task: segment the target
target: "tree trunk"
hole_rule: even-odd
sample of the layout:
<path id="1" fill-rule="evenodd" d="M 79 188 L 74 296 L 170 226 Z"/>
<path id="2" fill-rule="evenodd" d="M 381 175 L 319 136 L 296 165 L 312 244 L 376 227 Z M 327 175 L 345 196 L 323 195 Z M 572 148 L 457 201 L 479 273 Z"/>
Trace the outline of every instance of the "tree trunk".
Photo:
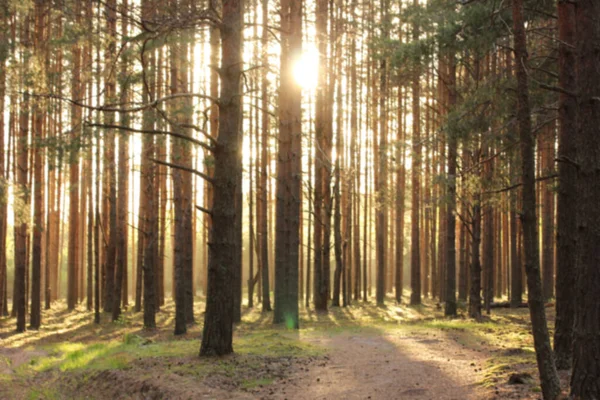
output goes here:
<path id="1" fill-rule="evenodd" d="M 267 78 L 267 69 L 263 67 L 261 79 L 262 108 L 261 131 L 260 177 L 259 204 L 260 218 L 258 222 L 260 245 L 262 305 L 262 312 L 271 311 L 269 271 L 269 245 L 268 214 L 268 167 L 270 163 L 268 146 L 269 144 L 269 114 L 267 113 L 269 100 L 268 89 L 269 82 Z M 261 41 L 262 57 L 262 63 L 268 66 L 268 31 L 263 29 Z M 268 25 L 268 0 L 262 0 L 262 21 L 263 25 Z"/>
<path id="2" fill-rule="evenodd" d="M 118 160 L 118 188 L 117 209 L 116 254 L 116 263 L 115 286 L 113 301 L 112 316 L 113 322 L 119 318 L 121 311 L 122 292 L 126 291 L 128 258 L 127 246 L 129 190 L 128 186 L 129 172 L 129 137 L 126 132 L 120 132 L 118 136 L 119 149 Z M 128 77 L 128 67 L 129 61 L 125 55 L 121 61 L 120 81 L 121 83 L 120 92 L 120 98 L 121 104 L 126 104 L 130 99 Z M 120 126 L 129 127 L 130 123 L 129 113 L 120 113 Z M 122 18 L 122 36 L 127 38 L 128 32 L 127 18 Z M 126 16 L 127 10 L 127 0 L 124 0 L 122 4 L 122 11 Z"/>
<path id="3" fill-rule="evenodd" d="M 7 219 L 7 190 L 4 185 L 0 185 L 0 316 L 4 316 L 4 310 L 6 306 L 7 269 L 6 256 L 7 252 L 6 243 Z M 0 179 L 6 179 L 7 176 L 5 167 L 9 152 L 5 151 L 5 113 L 0 111 Z M 5 110 L 6 80 L 6 62 L 9 56 L 8 48 L 0 51 L 0 110 Z M 8 25 L 9 16 L 4 13 L 0 17 L 0 42 L 9 43 L 9 23 Z M 9 112 L 14 114 L 14 109 Z M 11 133 L 9 128 L 9 135 Z"/>
<path id="4" fill-rule="evenodd" d="M 478 319 L 481 317 L 481 274 L 480 253 L 481 231 L 481 208 L 480 201 L 481 195 L 478 194 L 474 197 L 471 216 L 471 253 L 470 276 L 469 315 L 471 318 Z"/>
<path id="5" fill-rule="evenodd" d="M 535 348 L 543 396 L 547 400 L 554 400 L 560 393 L 560 385 L 553 358 L 547 326 L 542 292 L 539 261 L 539 244 L 537 228 L 536 209 L 534 150 L 534 142 L 532 132 L 529 99 L 528 77 L 526 67 L 528 57 L 527 52 L 523 13 L 523 0 L 513 0 L 512 6 L 514 41 L 517 82 L 517 120 L 520 139 L 522 170 L 522 210 L 521 217 L 524 243 L 525 261 L 528 291 L 528 300 Z M 596 120 L 596 127 L 600 121 Z"/>
<path id="6" fill-rule="evenodd" d="M 281 5 L 281 26 L 282 30 L 281 51 L 281 72 L 279 102 L 279 147 L 277 169 L 277 204 L 276 227 L 275 294 L 274 324 L 284 323 L 287 328 L 299 329 L 298 306 L 298 263 L 300 203 L 301 157 L 301 88 L 294 80 L 293 73 L 295 57 L 302 52 L 302 0 L 282 0 Z"/>
<path id="7" fill-rule="evenodd" d="M 600 241 L 600 209 L 598 205 L 598 199 L 600 195 L 600 137 L 597 130 L 600 125 L 600 110 L 597 105 L 600 94 L 600 61 L 598 47 L 600 40 L 600 27 L 597 20 L 600 15 L 600 5 L 597 1 L 581 0 L 575 4 L 576 37 L 574 41 L 577 45 L 576 80 L 578 113 L 577 118 L 577 132 L 575 136 L 576 156 L 575 160 L 578 166 L 577 193 L 577 265 L 575 299 L 575 317 L 573 333 L 573 369 L 571 379 L 571 395 L 576 399 L 600 399 L 600 383 L 598 376 L 600 353 L 600 338 L 598 334 L 600 330 L 600 301 L 598 288 L 600 284 L 600 253 L 598 245 Z"/>
<path id="8" fill-rule="evenodd" d="M 545 180 L 540 183 L 542 209 L 541 212 L 542 232 L 541 236 L 542 242 L 542 272 L 543 298 L 546 303 L 554 297 L 554 258 L 555 254 L 554 243 L 554 195 L 553 188 L 554 182 L 551 180 Z M 551 176 L 554 172 L 555 146 L 555 133 L 556 127 L 554 122 L 550 122 L 538 135 L 541 144 L 541 148 L 537 150 L 541 153 L 541 176 Z"/>
<path id="9" fill-rule="evenodd" d="M 102 217 L 108 217 L 108 225 L 104 225 L 104 231 L 107 235 L 106 258 L 104 263 L 105 269 L 104 312 L 112 312 L 112 308 L 115 303 L 115 275 L 117 244 L 117 209 L 115 143 L 115 130 L 106 128 L 104 136 L 104 168 L 105 172 L 104 186 L 105 200 L 105 211 L 109 212 Z M 108 44 L 104 55 L 107 66 L 111 66 L 115 63 L 117 33 L 116 29 L 117 19 L 116 0 L 107 0 L 104 14 L 106 18 L 108 37 Z M 116 72 L 110 67 L 106 67 L 104 76 L 105 88 L 105 103 L 112 104 L 117 102 L 116 93 Z M 104 118 L 105 123 L 109 125 L 114 124 L 115 114 L 111 112 L 106 112 Z"/>
<path id="10" fill-rule="evenodd" d="M 446 241 L 447 250 L 446 265 L 445 316 L 456 316 L 457 312 L 456 293 L 456 214 L 456 183 L 458 140 L 457 135 L 453 132 L 447 132 L 448 152 L 448 178 L 447 191 L 446 230 L 447 234 Z M 452 47 L 448 54 L 448 109 L 453 110 L 456 105 L 456 60 Z"/>
<path id="11" fill-rule="evenodd" d="M 327 311 L 329 298 L 330 274 L 330 241 L 331 219 L 331 191 L 330 187 L 331 173 L 331 136 L 332 130 L 331 117 L 331 107 L 327 104 L 329 100 L 328 70 L 327 49 L 327 26 L 329 1 L 325 0 L 316 0 L 316 25 L 317 43 L 319 54 L 319 72 L 315 106 L 315 136 L 317 145 L 315 155 L 314 206 L 314 250 L 315 254 L 314 261 L 314 290 L 313 298 L 315 309 L 319 311 Z"/>
<path id="12" fill-rule="evenodd" d="M 420 82 L 419 57 L 415 61 L 412 85 L 412 121 L 413 125 L 412 134 L 412 147 L 413 151 L 412 172 L 412 188 L 411 241 L 411 296 L 410 305 L 416 305 L 421 304 L 421 274 L 420 239 L 420 198 L 419 194 L 420 182 L 421 149 L 420 126 Z M 417 41 L 419 38 L 419 27 L 417 21 L 413 25 L 413 40 Z M 418 1 L 414 0 L 414 5 L 418 6 Z"/>
<path id="13" fill-rule="evenodd" d="M 559 96 L 559 128 L 558 167 L 559 178 L 557 205 L 556 252 L 556 318 L 554 340 L 554 350 L 557 369 L 566 370 L 571 369 L 574 314 L 575 300 L 573 295 L 575 287 L 575 268 L 577 260 L 576 248 L 577 244 L 576 202 L 578 197 L 576 184 L 577 176 L 576 166 L 566 160 L 576 160 L 576 152 L 574 140 L 577 131 L 577 98 L 562 92 Z M 560 0 L 558 4 L 559 52 L 559 86 L 568 90 L 576 90 L 576 71 L 572 66 L 576 64 L 575 41 L 575 4 L 566 0 Z"/>
<path id="14" fill-rule="evenodd" d="M 493 285 L 494 257 L 495 230 L 493 214 L 494 210 L 489 200 L 486 199 L 482 208 L 483 213 L 482 217 L 483 231 L 482 256 L 483 278 L 483 300 L 485 309 L 488 315 L 491 311 L 490 306 L 493 300 Z M 485 182 L 490 182 L 493 178 L 493 166 L 492 168 L 493 159 L 484 163 L 483 170 L 483 178 Z M 483 158 L 488 159 L 493 152 L 489 145 L 485 144 L 485 148 Z"/>
<path id="15" fill-rule="evenodd" d="M 16 197 L 22 202 L 23 207 L 22 214 L 15 217 L 14 238 L 14 242 L 15 248 L 14 253 L 15 267 L 13 300 L 13 310 L 15 311 L 17 319 L 17 332 L 24 332 L 26 328 L 26 272 L 28 264 L 27 261 L 27 225 L 26 218 L 29 214 L 29 203 L 27 193 L 29 188 L 27 187 L 28 153 L 27 145 L 29 132 L 29 91 L 26 87 L 22 87 L 24 91 L 20 105 L 19 112 L 19 133 L 15 145 L 16 149 L 15 170 L 15 174 L 17 189 Z M 28 18 L 24 18 L 21 28 L 21 42 L 26 49 L 30 46 L 30 24 Z"/>
<path id="16" fill-rule="evenodd" d="M 377 166 L 379 171 L 376 181 L 377 200 L 376 215 L 376 250 L 377 266 L 376 289 L 376 300 L 378 305 L 383 305 L 385 297 L 385 280 L 387 245 L 387 235 L 388 225 L 387 215 L 388 211 L 387 202 L 387 160 L 388 112 L 387 107 L 388 85 L 388 72 L 386 55 L 381 53 L 380 69 L 379 73 L 380 83 L 380 88 L 378 101 L 379 105 L 379 148 L 378 156 L 379 162 Z M 381 0 L 382 40 L 384 43 L 389 37 L 389 9 L 389 4 L 388 0 Z"/>
<path id="17" fill-rule="evenodd" d="M 67 305 L 69 310 L 74 310 L 77 299 L 77 272 L 79 268 L 78 262 L 79 258 L 78 238 L 79 222 L 78 224 L 79 206 L 79 150 L 76 143 L 80 138 L 81 114 L 81 108 L 73 104 L 71 107 L 71 126 L 73 127 L 71 137 L 71 149 L 69 157 L 70 172 L 69 173 L 69 209 L 68 240 Z M 83 97 L 81 79 L 81 49 L 79 44 L 75 43 L 72 47 L 71 53 L 72 71 L 71 94 L 72 99 L 78 101 Z M 78 2 L 75 8 L 75 24 L 81 24 L 81 6 Z"/>
<path id="18" fill-rule="evenodd" d="M 45 207 L 44 197 L 45 181 L 44 177 L 45 165 L 44 149 L 39 145 L 35 145 L 33 150 L 34 154 L 34 191 L 33 196 L 34 206 L 32 255 L 31 298 L 31 310 L 30 327 L 33 329 L 39 329 L 41 322 L 41 281 L 42 259 L 43 250 L 42 247 L 42 240 L 44 228 Z M 45 29 L 44 12 L 44 1 L 36 0 L 35 5 L 35 53 L 36 61 L 41 65 L 44 61 Z M 34 102 L 33 113 L 33 130 L 34 142 L 41 143 L 44 138 L 44 114 L 43 110 L 44 104 L 40 98 Z"/>
<path id="19" fill-rule="evenodd" d="M 223 0 L 221 25 L 222 48 L 221 67 L 221 87 L 219 121 L 219 133 L 215 150 L 214 193 L 212 213 L 212 225 L 210 237 L 208 269 L 208 281 L 205 320 L 200 351 L 201 356 L 225 355 L 233 352 L 232 342 L 233 326 L 233 289 L 232 285 L 236 238 L 235 209 L 235 197 L 238 175 L 242 171 L 236 171 L 241 129 L 240 123 L 241 119 L 240 79 L 242 66 L 243 1 L 239 0 Z"/>

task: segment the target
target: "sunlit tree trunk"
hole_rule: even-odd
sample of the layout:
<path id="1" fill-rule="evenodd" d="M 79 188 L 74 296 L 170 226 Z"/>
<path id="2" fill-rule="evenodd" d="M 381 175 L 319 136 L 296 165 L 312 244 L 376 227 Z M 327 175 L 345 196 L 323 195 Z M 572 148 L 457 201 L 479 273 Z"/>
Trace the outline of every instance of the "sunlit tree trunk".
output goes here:
<path id="1" fill-rule="evenodd" d="M 156 183 L 156 167 L 152 161 L 155 156 L 154 138 L 150 135 L 142 135 L 142 148 L 140 172 L 140 198 L 138 235 L 138 269 L 137 276 L 138 280 L 136 292 L 136 309 L 141 300 L 143 292 L 143 315 L 144 327 L 153 329 L 156 325 L 155 316 L 157 305 L 156 297 L 155 266 L 158 242 L 158 220 L 157 216 L 158 206 L 155 201 Z M 147 103 L 156 96 L 155 78 L 156 68 L 156 61 L 154 52 L 149 52 L 145 58 L 145 72 L 148 85 L 142 85 L 142 102 Z M 143 0 L 142 5 L 142 17 L 150 21 L 155 18 L 154 11 L 155 4 L 153 0 Z M 149 108 L 142 112 L 142 129 L 147 131 L 154 129 L 154 114 Z"/>
<path id="2" fill-rule="evenodd" d="M 186 323 L 193 323 L 193 288 L 189 285 L 193 283 L 192 264 L 193 239 L 192 210 L 192 184 L 191 173 L 177 168 L 172 168 L 170 172 L 172 176 L 174 207 L 175 211 L 174 264 L 176 314 L 175 327 L 175 334 L 182 334 L 186 332 Z M 170 85 L 172 95 L 180 93 L 189 93 L 189 74 L 188 48 L 189 32 L 181 32 L 176 39 L 176 43 L 171 45 Z M 189 99 L 183 99 L 175 102 L 172 110 L 174 115 L 172 129 L 181 132 L 187 136 L 191 135 L 190 129 L 185 127 L 191 125 L 191 116 L 192 106 Z M 175 138 L 172 142 L 172 150 L 171 159 L 174 164 L 186 168 L 192 168 L 190 143 Z M 185 16 L 190 12 L 190 4 L 184 0 L 171 2 L 173 9 L 178 9 L 178 15 Z"/>
<path id="3" fill-rule="evenodd" d="M 260 244 L 262 307 L 262 312 L 271 311 L 269 269 L 269 232 L 267 220 L 268 212 L 268 176 L 269 154 L 268 146 L 269 144 L 269 114 L 267 113 L 269 101 L 268 89 L 267 68 L 263 68 L 261 76 L 261 93 L 262 99 L 261 138 L 259 196 L 259 216 L 258 227 Z M 263 65 L 268 65 L 268 31 L 263 28 L 261 40 L 262 60 Z M 262 0 L 262 21 L 264 27 L 268 24 L 268 0 Z"/>
<path id="4" fill-rule="evenodd" d="M 277 169 L 277 204 L 276 227 L 275 290 L 274 323 L 284 323 L 287 328 L 299 329 L 298 304 L 298 266 L 300 202 L 301 164 L 301 88 L 293 78 L 294 63 L 302 50 L 302 0 L 283 0 L 281 4 L 281 26 L 282 30 L 281 51 L 281 72 L 279 102 L 279 145 Z"/>
<path id="5" fill-rule="evenodd" d="M 34 191 L 33 195 L 34 209 L 33 228 L 31 294 L 31 307 L 30 328 L 39 329 L 41 322 L 41 278 L 43 249 L 42 240 L 45 223 L 45 204 L 44 197 L 45 181 L 44 177 L 45 165 L 44 149 L 38 144 L 34 146 Z M 46 23 L 44 18 L 45 10 L 43 1 L 37 0 L 35 4 L 35 28 L 34 51 L 34 61 L 42 71 L 45 67 L 45 56 L 44 52 Z M 33 102 L 33 137 L 35 142 L 39 143 L 43 141 L 45 132 L 43 108 L 45 104 L 40 98 Z M 42 84 L 45 77 L 37 77 L 42 80 Z"/>
<path id="6" fill-rule="evenodd" d="M 332 67 L 330 84 L 332 89 L 335 93 L 330 100 L 335 101 L 336 113 L 335 130 L 336 140 L 335 148 L 336 156 L 333 168 L 333 177 L 334 181 L 333 194 L 334 207 L 333 212 L 334 255 L 335 263 L 333 288 L 332 301 L 331 305 L 338 307 L 342 304 L 339 297 L 344 294 L 344 282 L 345 276 L 344 272 L 343 251 L 343 235 L 342 216 L 343 212 L 342 197 L 342 178 L 341 171 L 343 164 L 343 160 L 344 142 L 342 130 L 342 113 L 341 84 L 342 80 L 341 73 L 341 53 L 340 38 L 341 34 L 340 29 L 340 7 L 336 7 L 331 12 L 336 14 L 332 19 L 332 31 L 333 33 L 332 42 L 336 44 L 331 46 L 332 58 L 331 69 Z"/>
<path id="7" fill-rule="evenodd" d="M 314 290 L 313 301 L 316 310 L 323 311 L 327 310 L 330 291 L 330 243 L 331 221 L 331 170 L 332 120 L 330 99 L 329 64 L 327 57 L 328 51 L 327 43 L 329 5 L 327 0 L 318 0 L 316 4 L 316 22 L 317 44 L 320 56 L 318 81 L 315 106 L 315 137 L 317 148 L 315 155 L 314 208 L 315 212 L 314 229 Z"/>
<path id="8" fill-rule="evenodd" d="M 104 211 L 109 213 L 102 216 L 108 219 L 108 224 L 103 226 L 107 235 L 105 267 L 104 312 L 111 312 L 114 304 L 115 290 L 115 273 L 118 231 L 117 233 L 117 209 L 115 143 L 115 131 L 107 128 L 104 133 L 104 186 L 105 202 Z M 112 104 L 117 101 L 116 92 L 116 72 L 112 66 L 115 62 L 117 34 L 117 19 L 116 0 L 107 0 L 104 15 L 106 20 L 108 35 L 108 43 L 104 55 L 106 68 L 104 77 L 105 93 L 105 103 Z M 105 112 L 104 121 L 107 125 L 114 125 L 115 116 L 114 112 Z"/>
<path id="9" fill-rule="evenodd" d="M 406 133 L 404 106 L 405 104 L 404 87 L 398 87 L 398 110 L 397 115 L 398 121 L 398 125 L 396 149 L 396 174 L 395 215 L 396 232 L 395 241 L 395 299 L 398 304 L 402 303 L 402 298 L 404 282 L 404 233 L 405 191 L 406 187 L 405 183 L 406 175 L 405 162 L 406 158 L 405 143 Z"/>
<path id="10" fill-rule="evenodd" d="M 118 158 L 118 196 L 116 206 L 117 206 L 116 247 L 116 263 L 115 280 L 112 311 L 112 318 L 114 322 L 119 318 L 121 311 L 121 302 L 123 298 L 123 292 L 127 292 L 128 246 L 128 212 L 129 190 L 128 184 L 129 174 L 129 135 L 125 132 L 119 132 L 118 139 L 118 145 L 119 149 Z M 121 104 L 127 104 L 130 98 L 128 77 L 129 69 L 129 60 L 124 56 L 120 63 L 120 100 Z M 119 124 L 124 127 L 130 127 L 130 121 L 129 112 L 120 113 L 120 119 Z M 128 27 L 127 18 L 123 18 L 121 26 L 123 38 L 128 36 Z M 127 0 L 124 0 L 121 6 L 121 12 L 127 16 Z"/>
<path id="11" fill-rule="evenodd" d="M 28 149 L 27 143 L 29 132 L 29 89 L 22 86 L 23 93 L 20 104 L 19 115 L 19 125 L 18 134 L 15 140 L 16 155 L 14 176 L 17 189 L 16 198 L 23 203 L 21 213 L 15 220 L 14 235 L 14 258 L 15 266 L 13 300 L 13 309 L 17 319 L 17 332 L 24 332 L 26 325 L 26 281 L 27 259 L 27 226 L 26 217 L 29 213 L 29 205 L 27 193 Z M 26 49 L 30 47 L 30 24 L 29 19 L 26 15 L 21 21 L 20 32 L 21 42 Z"/>
<path id="12" fill-rule="evenodd" d="M 376 214 L 376 255 L 377 259 L 376 300 L 378 305 L 384 304 L 385 292 L 385 280 L 387 245 L 387 238 L 388 222 L 387 215 L 388 211 L 387 202 L 387 181 L 388 177 L 387 168 L 387 157 L 388 145 L 387 141 L 388 131 L 388 112 L 387 107 L 388 85 L 388 70 L 386 57 L 384 53 L 380 62 L 380 67 L 379 76 L 380 80 L 379 103 L 379 122 L 380 126 L 379 131 L 378 177 L 376 180 L 377 201 Z M 382 0 L 381 6 L 382 34 L 382 40 L 385 42 L 389 37 L 389 4 L 387 0 Z"/>
<path id="13" fill-rule="evenodd" d="M 79 207 L 79 155 L 78 142 L 80 138 L 81 120 L 81 108 L 75 105 L 71 105 L 71 150 L 69 156 L 69 163 L 70 167 L 69 176 L 69 215 L 68 240 L 67 305 L 69 310 L 74 310 L 77 299 L 77 278 L 79 266 L 78 263 L 79 258 L 78 235 L 79 225 L 78 221 Z M 82 98 L 81 67 L 81 49 L 79 44 L 75 43 L 72 47 L 71 52 L 72 71 L 71 94 L 71 98 L 78 101 Z M 81 24 L 81 4 L 77 3 L 74 11 L 76 24 Z"/>
<path id="14" fill-rule="evenodd" d="M 421 153 L 420 122 L 420 73 L 418 64 L 420 60 L 417 58 L 415 62 L 412 80 L 412 151 L 412 195 L 411 236 L 411 297 L 410 304 L 416 305 L 421 303 L 421 274 L 420 239 L 420 198 L 419 194 L 420 180 Z M 419 40 L 419 27 L 416 21 L 413 26 L 413 40 Z M 414 6 L 418 5 L 417 0 L 414 0 Z"/>
<path id="15" fill-rule="evenodd" d="M 7 189 L 4 185 L 0 185 L 0 316 L 4 316 L 4 311 L 6 307 L 7 268 L 6 255 L 7 251 L 6 244 L 7 218 Z M 0 112 L 0 179 L 4 179 L 7 177 L 6 170 L 6 163 L 9 158 L 5 140 L 5 112 Z M 6 62 L 9 55 L 8 48 L 4 48 L 0 53 L 0 109 L 5 111 L 6 101 Z M 9 16 L 6 9 L 0 9 L 0 42 L 5 43 L 9 43 Z M 11 109 L 10 114 L 15 113 Z"/>

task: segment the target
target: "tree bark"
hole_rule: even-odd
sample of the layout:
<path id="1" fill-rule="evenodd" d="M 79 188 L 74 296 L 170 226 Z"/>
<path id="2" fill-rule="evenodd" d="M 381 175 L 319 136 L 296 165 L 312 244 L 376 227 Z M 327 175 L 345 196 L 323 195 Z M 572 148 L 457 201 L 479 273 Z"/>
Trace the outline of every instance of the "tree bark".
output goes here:
<path id="1" fill-rule="evenodd" d="M 78 241 L 77 241 L 79 226 L 78 220 L 79 208 L 79 151 L 77 142 L 80 138 L 81 116 L 81 108 L 73 104 L 71 107 L 71 124 L 72 128 L 71 141 L 71 149 L 69 157 L 70 172 L 69 173 L 69 209 L 68 240 L 67 305 L 69 310 L 74 310 L 77 299 L 77 277 L 79 254 Z M 72 47 L 71 53 L 72 67 L 71 98 L 77 101 L 81 99 L 83 95 L 82 91 L 81 76 L 81 49 L 79 44 L 75 43 Z M 81 6 L 78 2 L 74 9 L 76 25 L 81 23 Z"/>
<path id="2" fill-rule="evenodd" d="M 118 137 L 119 150 L 118 159 L 118 190 L 117 207 L 116 258 L 115 288 L 113 299 L 112 318 L 114 322 L 119 318 L 121 311 L 121 302 L 123 295 L 122 291 L 126 291 L 128 259 L 127 247 L 129 188 L 128 189 L 129 169 L 129 137 L 126 132 L 120 131 Z M 124 55 L 120 67 L 120 98 L 121 104 L 127 104 L 130 96 L 129 92 L 128 71 L 129 60 Z M 129 127 L 130 123 L 129 113 L 121 113 L 119 122 L 121 126 Z M 128 33 L 128 25 L 126 16 L 121 23 L 123 37 L 127 37 Z M 124 0 L 121 6 L 123 13 L 127 14 L 127 0 Z"/>
<path id="3" fill-rule="evenodd" d="M 331 222 L 331 191 L 330 187 L 331 177 L 332 117 L 329 103 L 331 87 L 328 82 L 329 68 L 327 44 L 328 31 L 327 26 L 329 2 L 325 0 L 316 0 L 316 22 L 317 44 L 319 55 L 319 72 L 315 106 L 315 136 L 317 144 L 315 154 L 314 208 L 314 281 L 313 300 L 316 311 L 327 311 L 330 292 L 330 244 Z"/>
<path id="4" fill-rule="evenodd" d="M 16 313 L 17 320 L 16 327 L 17 332 L 24 332 L 26 328 L 26 272 L 28 264 L 27 261 L 27 225 L 26 218 L 29 214 L 29 203 L 27 194 L 28 190 L 27 184 L 28 158 L 28 151 L 27 144 L 29 132 L 29 116 L 30 98 L 28 87 L 23 87 L 24 92 L 20 103 L 19 116 L 19 134 L 15 141 L 16 152 L 15 167 L 15 176 L 17 187 L 17 192 L 15 197 L 22 202 L 22 207 L 21 214 L 15 218 L 14 236 L 14 244 L 15 248 L 14 253 L 15 267 L 13 300 L 13 309 Z M 26 49 L 30 46 L 30 26 L 29 19 L 25 17 L 20 30 L 21 42 Z"/>
<path id="5" fill-rule="evenodd" d="M 575 316 L 573 332 L 573 369 L 571 379 L 571 396 L 576 399 L 600 399 L 600 380 L 598 376 L 600 361 L 600 317 L 600 301 L 598 288 L 600 284 L 600 249 L 597 245 L 600 241 L 600 208 L 597 201 L 600 196 L 600 136 L 597 131 L 600 124 L 600 111 L 598 104 L 600 93 L 600 54 L 597 47 L 600 42 L 600 26 L 597 21 L 600 16 L 600 3 L 592 0 L 580 0 L 575 5 L 576 36 L 574 42 L 577 46 L 576 73 L 576 83 L 578 98 L 577 132 L 575 136 L 576 156 L 575 160 L 578 166 L 577 191 L 577 263 L 575 299 Z"/>
<path id="6" fill-rule="evenodd" d="M 282 0 L 281 5 L 281 26 L 282 30 L 281 51 L 281 72 L 279 100 L 279 147 L 277 169 L 276 257 L 275 262 L 275 298 L 274 323 L 284 323 L 287 328 L 299 329 L 298 304 L 298 265 L 300 201 L 301 158 L 301 88 L 294 80 L 293 74 L 294 62 L 302 51 L 302 0 Z"/>
<path id="7" fill-rule="evenodd" d="M 547 400 L 554 400 L 560 393 L 560 385 L 551 349 L 542 294 L 539 259 L 539 244 L 537 228 L 536 208 L 534 142 L 532 133 L 528 81 L 528 74 L 526 67 L 528 59 L 523 12 L 523 0 L 513 0 L 512 8 L 517 84 L 517 121 L 520 140 L 522 171 L 522 211 L 521 215 L 528 291 L 528 299 L 535 349 L 543 396 Z"/>
<path id="8" fill-rule="evenodd" d="M 420 198 L 419 194 L 420 182 L 421 151 L 420 124 L 420 66 L 419 68 L 420 57 L 415 60 L 412 84 L 412 121 L 413 125 L 412 134 L 412 143 L 413 157 L 411 169 L 412 169 L 412 188 L 411 241 L 411 296 L 410 305 L 416 305 L 421 304 L 421 268 L 420 245 Z M 419 40 L 419 27 L 417 22 L 413 22 L 413 40 Z M 418 6 L 418 1 L 414 0 L 414 5 Z"/>
<path id="9" fill-rule="evenodd" d="M 30 327 L 33 329 L 39 329 L 41 324 L 41 281 L 42 259 L 43 250 L 42 247 L 42 241 L 44 228 L 45 206 L 44 197 L 45 181 L 44 177 L 45 165 L 44 149 L 39 144 L 34 146 L 33 153 L 34 151 L 34 192 L 33 194 L 34 206 L 32 256 L 31 297 L 31 308 Z M 36 61 L 41 67 L 45 62 L 45 56 L 43 47 L 45 43 L 45 26 L 44 15 L 45 9 L 43 1 L 37 0 L 35 3 L 35 55 Z M 44 104 L 41 99 L 36 99 L 33 105 L 33 130 L 34 142 L 41 143 L 44 138 L 44 114 L 43 110 Z"/>
<path id="10" fill-rule="evenodd" d="M 261 131 L 260 178 L 259 204 L 260 218 L 258 223 L 260 246 L 262 304 L 262 312 L 271 312 L 269 270 L 269 245 L 268 214 L 268 175 L 269 155 L 268 144 L 269 146 L 269 114 L 267 113 L 269 100 L 268 89 L 267 69 L 263 67 L 261 79 L 262 108 Z M 268 65 L 268 31 L 263 29 L 261 40 L 262 58 L 262 64 Z M 263 25 L 268 25 L 268 0 L 262 0 L 262 21 Z"/>
<path id="11" fill-rule="evenodd" d="M 446 243 L 447 248 L 446 265 L 445 316 L 456 316 L 457 312 L 456 293 L 456 196 L 456 184 L 458 140 L 457 136 L 455 132 L 450 132 L 446 134 L 448 145 L 448 180 L 447 191 L 446 230 L 447 234 Z M 448 54 L 448 109 L 453 110 L 456 104 L 456 60 L 452 47 Z"/>
<path id="12" fill-rule="evenodd" d="M 222 4 L 221 35 L 222 40 L 220 109 L 219 116 L 219 133 L 215 150 L 214 191 L 212 214 L 212 223 L 209 246 L 207 299 L 204 326 L 200 351 L 200 356 L 218 356 L 232 353 L 233 315 L 233 289 L 232 285 L 236 238 L 235 209 L 235 196 L 238 174 L 242 172 L 237 170 L 238 162 L 241 113 L 240 84 L 242 58 L 243 2 L 239 0 L 224 0 Z"/>
<path id="13" fill-rule="evenodd" d="M 577 168 L 566 160 L 576 160 L 576 152 L 574 140 L 577 130 L 577 98 L 562 92 L 559 96 L 559 128 L 558 167 L 559 178 L 557 205 L 556 252 L 556 277 L 555 281 L 556 301 L 556 318 L 554 340 L 554 352 L 557 369 L 565 370 L 571 368 L 575 300 L 573 295 L 575 287 L 575 276 L 577 257 L 576 249 L 577 245 L 577 189 L 576 185 L 577 175 Z M 559 86 L 568 90 L 574 91 L 576 87 L 576 72 L 572 65 L 576 65 L 575 40 L 575 4 L 567 0 L 560 0 L 558 4 L 559 52 Z"/>

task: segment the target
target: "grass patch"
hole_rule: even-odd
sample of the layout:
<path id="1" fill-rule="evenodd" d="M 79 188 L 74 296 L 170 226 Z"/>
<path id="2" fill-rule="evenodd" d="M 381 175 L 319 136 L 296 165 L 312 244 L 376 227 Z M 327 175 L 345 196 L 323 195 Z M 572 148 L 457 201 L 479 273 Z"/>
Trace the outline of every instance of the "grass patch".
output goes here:
<path id="1" fill-rule="evenodd" d="M 252 333 L 236 338 L 235 343 L 235 352 L 239 354 L 258 355 L 269 357 L 303 357 L 318 356 L 324 354 L 323 349 L 299 339 L 299 333 L 290 332 L 282 330 L 269 329 L 269 330 Z"/>
<path id="2" fill-rule="evenodd" d="M 122 369 L 128 368 L 129 364 L 137 359 L 152 357 L 175 357 L 189 355 L 192 350 L 198 347 L 197 341 L 180 341 L 152 343 L 143 338 L 130 335 L 126 335 L 122 341 L 116 341 L 92 343 L 63 343 L 49 346 L 45 349 L 50 355 L 32 359 L 27 367 L 37 372 L 41 372 L 56 369 L 64 372 L 71 371 Z"/>
<path id="3" fill-rule="evenodd" d="M 27 393 L 26 398 L 28 400 L 55 400 L 62 399 L 60 395 L 55 389 L 51 388 L 33 388 Z"/>
<path id="4" fill-rule="evenodd" d="M 487 360 L 484 367 L 484 377 L 481 383 L 484 387 L 491 387 L 503 382 L 507 382 L 510 375 L 516 372 L 527 372 L 534 376 L 536 371 L 536 361 L 535 354 L 532 350 L 522 349 L 524 350 L 519 349 L 518 353 L 513 355 L 506 355 L 506 351 Z M 512 352 L 512 350 L 508 350 L 508 352 Z"/>
<path id="5" fill-rule="evenodd" d="M 241 386 L 242 388 L 247 390 L 269 385 L 273 383 L 273 379 L 271 378 L 261 378 L 257 379 L 247 379 L 243 380 Z"/>

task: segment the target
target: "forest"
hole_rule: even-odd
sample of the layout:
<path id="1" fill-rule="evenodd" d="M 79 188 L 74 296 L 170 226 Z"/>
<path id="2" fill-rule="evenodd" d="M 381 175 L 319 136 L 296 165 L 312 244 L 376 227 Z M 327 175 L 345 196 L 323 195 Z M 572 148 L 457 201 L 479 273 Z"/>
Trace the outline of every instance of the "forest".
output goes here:
<path id="1" fill-rule="evenodd" d="M 0 399 L 600 399 L 600 1 L 589 0 L 0 0 Z"/>

